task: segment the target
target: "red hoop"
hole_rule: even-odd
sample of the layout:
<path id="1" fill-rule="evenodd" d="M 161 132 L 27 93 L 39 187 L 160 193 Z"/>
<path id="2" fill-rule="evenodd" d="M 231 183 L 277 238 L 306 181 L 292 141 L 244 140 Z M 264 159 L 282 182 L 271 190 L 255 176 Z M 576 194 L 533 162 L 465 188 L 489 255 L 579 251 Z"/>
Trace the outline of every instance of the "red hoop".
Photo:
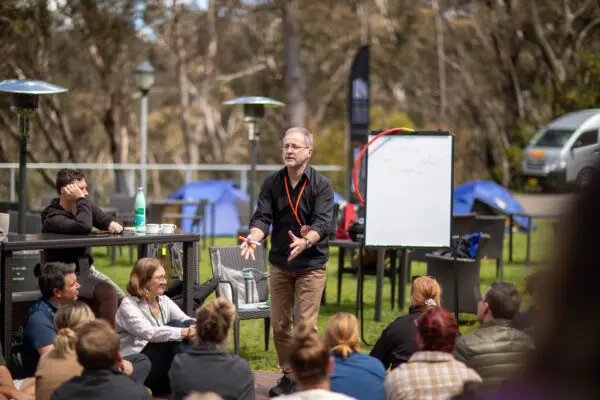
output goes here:
<path id="1" fill-rule="evenodd" d="M 360 192 L 358 184 L 358 173 L 361 161 L 368 147 L 375 141 L 381 137 L 391 133 L 402 131 L 409 131 L 414 132 L 414 130 L 407 128 L 393 128 L 380 133 L 371 140 L 364 146 L 359 155 L 356 161 L 354 166 L 353 177 L 353 182 L 356 193 L 359 200 L 364 206 L 365 202 Z"/>

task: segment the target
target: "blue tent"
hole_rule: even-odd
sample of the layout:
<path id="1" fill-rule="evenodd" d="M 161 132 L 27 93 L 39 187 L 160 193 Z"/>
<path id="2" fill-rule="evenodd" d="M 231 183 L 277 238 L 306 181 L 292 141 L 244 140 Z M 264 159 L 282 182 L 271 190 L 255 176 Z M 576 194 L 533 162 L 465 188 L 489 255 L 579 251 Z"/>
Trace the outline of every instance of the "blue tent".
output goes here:
<path id="1" fill-rule="evenodd" d="M 215 203 L 215 236 L 234 236 L 240 227 L 240 222 L 236 206 L 236 200 L 249 200 L 249 196 L 238 187 L 233 181 L 211 180 L 205 180 L 188 183 L 171 195 L 168 199 L 175 199 L 192 201 L 207 200 Z M 205 219 L 196 230 L 202 232 L 204 222 L 207 223 L 207 232 L 210 233 L 211 221 L 211 211 L 210 206 L 207 206 L 205 212 Z M 191 231 L 192 220 L 188 218 L 180 220 L 181 230 L 185 232 Z M 197 207 L 192 205 L 182 206 L 182 214 L 194 215 Z M 345 201 L 339 194 L 334 192 L 334 202 Z"/>
<path id="2" fill-rule="evenodd" d="M 187 200 L 192 201 L 207 200 L 215 203 L 215 236 L 234 236 L 240 225 L 238 214 L 236 207 L 236 199 L 249 200 L 249 196 L 237 187 L 237 185 L 232 181 L 210 180 L 192 182 L 185 185 L 168 198 L 172 199 Z M 210 206 L 207 206 L 205 212 L 206 219 L 203 222 L 207 223 L 207 232 L 210 233 L 211 221 L 212 216 Z M 185 232 L 191 231 L 192 222 L 190 218 L 181 220 L 181 230 Z M 186 205 L 182 207 L 182 213 L 193 215 L 197 206 L 191 205 Z M 202 222 L 199 228 L 199 232 L 202 232 Z"/>
<path id="3" fill-rule="evenodd" d="M 524 209 L 506 188 L 492 181 L 488 181 L 474 180 L 461 185 L 455 188 L 453 197 L 454 203 L 453 214 L 464 214 L 474 212 L 477 208 L 477 202 L 481 203 L 497 212 L 504 214 L 519 213 L 525 213 Z M 522 227 L 527 227 L 527 218 L 523 217 L 515 216 L 513 220 Z M 534 228 L 533 222 L 531 227 Z"/>

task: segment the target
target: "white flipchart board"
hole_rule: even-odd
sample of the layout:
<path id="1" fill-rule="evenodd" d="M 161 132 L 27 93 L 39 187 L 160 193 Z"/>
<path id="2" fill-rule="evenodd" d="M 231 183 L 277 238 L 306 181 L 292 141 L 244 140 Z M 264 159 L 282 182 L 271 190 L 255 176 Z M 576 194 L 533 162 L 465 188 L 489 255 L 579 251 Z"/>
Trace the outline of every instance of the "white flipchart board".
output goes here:
<path id="1" fill-rule="evenodd" d="M 379 246 L 417 248 L 427 247 L 438 248 L 451 246 L 451 226 L 453 202 L 453 156 L 454 136 L 447 132 L 433 131 L 431 132 L 404 132 L 391 134 L 381 137 L 372 143 L 368 149 L 365 206 L 365 246 Z M 369 141 L 376 136 L 370 134 Z"/>

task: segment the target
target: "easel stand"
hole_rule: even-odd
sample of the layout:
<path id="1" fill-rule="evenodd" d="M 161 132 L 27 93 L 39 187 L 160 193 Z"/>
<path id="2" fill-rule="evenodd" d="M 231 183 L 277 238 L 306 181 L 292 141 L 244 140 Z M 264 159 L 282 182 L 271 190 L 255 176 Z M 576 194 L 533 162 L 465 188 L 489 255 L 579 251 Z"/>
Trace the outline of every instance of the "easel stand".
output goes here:
<path id="1" fill-rule="evenodd" d="M 452 236 L 451 241 L 452 261 L 451 268 L 452 266 L 452 271 L 454 283 L 454 298 L 455 318 L 458 325 L 459 323 L 459 301 L 458 274 L 456 270 L 457 248 L 458 238 L 453 238 Z"/>

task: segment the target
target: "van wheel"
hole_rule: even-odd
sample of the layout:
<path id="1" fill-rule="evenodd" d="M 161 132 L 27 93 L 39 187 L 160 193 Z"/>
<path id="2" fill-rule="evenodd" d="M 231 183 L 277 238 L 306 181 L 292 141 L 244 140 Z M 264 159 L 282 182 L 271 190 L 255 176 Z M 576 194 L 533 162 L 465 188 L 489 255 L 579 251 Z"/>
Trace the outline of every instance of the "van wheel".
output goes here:
<path id="1" fill-rule="evenodd" d="M 594 172 L 595 171 L 591 168 L 584 168 L 584 169 L 580 171 L 578 175 L 576 180 L 578 188 L 583 189 L 587 187 L 591 182 Z"/>

